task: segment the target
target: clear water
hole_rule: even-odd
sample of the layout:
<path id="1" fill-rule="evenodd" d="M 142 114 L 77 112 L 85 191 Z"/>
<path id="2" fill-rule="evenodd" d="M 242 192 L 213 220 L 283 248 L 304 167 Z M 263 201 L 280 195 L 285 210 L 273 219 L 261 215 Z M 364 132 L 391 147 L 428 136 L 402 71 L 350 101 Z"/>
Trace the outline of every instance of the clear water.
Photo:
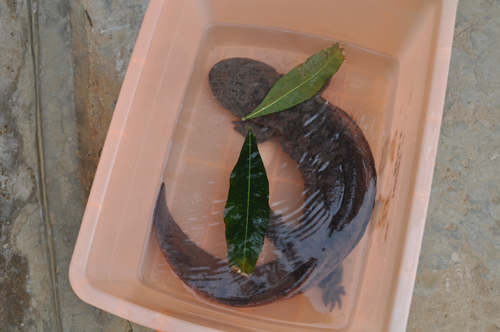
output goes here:
<path id="1" fill-rule="evenodd" d="M 246 57 L 262 61 L 274 67 L 281 73 L 286 73 L 309 56 L 337 41 L 301 34 L 271 29 L 239 26 L 215 25 L 207 29 L 197 57 L 179 115 L 164 175 L 169 209 L 177 223 L 194 242 L 214 256 L 225 259 L 226 248 L 224 233 L 223 211 L 229 186 L 229 175 L 238 157 L 244 138 L 232 129 L 232 121 L 236 120 L 231 113 L 218 104 L 210 89 L 208 82 L 208 73 L 212 66 L 220 60 L 232 57 Z M 368 237 L 366 233 L 359 244 L 344 261 L 343 285 L 346 291 L 341 310 L 337 307 L 331 312 L 323 305 L 322 292 L 317 286 L 300 295 L 266 306 L 251 308 L 232 308 L 219 305 L 202 299 L 180 281 L 164 259 L 153 236 L 149 244 L 147 258 L 141 269 L 144 282 L 167 293 L 219 307 L 226 310 L 249 314 L 270 320 L 311 325 L 327 328 L 341 328 L 347 325 L 356 302 L 356 292 L 362 273 Z M 346 111 L 361 127 L 371 147 L 378 170 L 384 162 L 381 158 L 384 138 L 388 133 L 383 124 L 390 123 L 397 65 L 391 58 L 347 44 L 345 53 L 346 60 L 323 95 L 325 99 Z M 273 210 L 287 218 L 299 221 L 291 215 L 299 215 L 303 204 L 303 180 L 295 162 L 283 150 L 275 137 L 259 146 L 268 174 L 270 185 L 270 203 Z M 267 238 L 258 265 L 268 262 L 280 255 Z"/>

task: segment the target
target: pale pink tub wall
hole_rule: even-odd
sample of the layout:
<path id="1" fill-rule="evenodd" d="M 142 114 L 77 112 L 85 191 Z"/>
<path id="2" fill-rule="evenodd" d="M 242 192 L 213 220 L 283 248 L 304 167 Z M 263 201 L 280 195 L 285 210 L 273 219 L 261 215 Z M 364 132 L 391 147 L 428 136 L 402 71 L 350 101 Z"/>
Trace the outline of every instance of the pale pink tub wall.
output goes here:
<path id="1" fill-rule="evenodd" d="M 409 313 L 424 231 L 427 211 L 431 189 L 444 105 L 451 54 L 455 20 L 457 8 L 457 1 L 450 0 L 443 2 L 441 15 L 440 30 L 437 41 L 436 52 L 426 118 L 415 189 L 413 196 L 413 200 L 406 237 L 401 268 L 399 272 L 400 276 L 395 296 L 389 331 L 405 331 Z"/>

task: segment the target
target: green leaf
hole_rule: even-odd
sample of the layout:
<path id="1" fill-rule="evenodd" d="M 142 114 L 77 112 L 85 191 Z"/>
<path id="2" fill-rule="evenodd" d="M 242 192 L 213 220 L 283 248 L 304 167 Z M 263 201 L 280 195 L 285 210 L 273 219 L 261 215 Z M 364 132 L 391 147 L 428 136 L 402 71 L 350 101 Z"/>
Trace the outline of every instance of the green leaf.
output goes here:
<path id="1" fill-rule="evenodd" d="M 258 150 L 256 136 L 249 130 L 238 159 L 230 177 L 230 186 L 227 201 L 224 212 L 224 220 L 226 228 L 227 253 L 229 264 L 242 274 L 250 274 L 254 269 L 263 246 L 265 234 L 268 227 L 270 214 L 269 197 L 269 184 L 264 165 Z"/>
<path id="2" fill-rule="evenodd" d="M 324 85 L 327 79 L 337 72 L 344 60 L 343 49 L 338 43 L 313 55 L 304 62 L 296 67 L 279 79 L 269 92 L 260 105 L 249 115 L 242 120 L 244 120 L 285 110 L 297 105 L 313 97 Z"/>

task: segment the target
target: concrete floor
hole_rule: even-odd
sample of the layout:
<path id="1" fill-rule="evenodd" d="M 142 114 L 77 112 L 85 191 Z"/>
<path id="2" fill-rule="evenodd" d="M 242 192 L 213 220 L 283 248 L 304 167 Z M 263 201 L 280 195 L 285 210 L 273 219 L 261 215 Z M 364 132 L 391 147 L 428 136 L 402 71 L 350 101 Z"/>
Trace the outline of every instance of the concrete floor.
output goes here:
<path id="1" fill-rule="evenodd" d="M 459 2 L 444 114 L 428 214 L 408 327 L 408 331 L 500 331 L 500 136 L 500 5 L 499 1 L 479 0 L 475 1 L 467 0 Z"/>
<path id="2" fill-rule="evenodd" d="M 85 205 L 108 126 L 147 4 L 147 0 L 98 1 L 82 0 L 1 0 L 0 8 L 0 331 L 92 331 L 121 332 L 150 330 L 106 313 L 84 303 L 72 292 L 68 279 L 68 268 Z M 495 0 L 464 0 L 459 3 L 448 89 L 428 217 L 407 331 L 500 331 L 500 130 L 500 3 Z"/>

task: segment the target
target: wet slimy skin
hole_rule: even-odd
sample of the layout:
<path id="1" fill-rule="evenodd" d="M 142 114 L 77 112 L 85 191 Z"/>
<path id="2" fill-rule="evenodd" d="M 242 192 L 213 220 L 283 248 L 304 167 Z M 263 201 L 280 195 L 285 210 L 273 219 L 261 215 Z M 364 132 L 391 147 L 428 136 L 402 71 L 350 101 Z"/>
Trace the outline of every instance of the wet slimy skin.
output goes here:
<path id="1" fill-rule="evenodd" d="M 372 213 L 376 190 L 376 171 L 371 150 L 361 130 L 350 116 L 321 97 L 319 93 L 312 98 L 286 111 L 251 119 L 244 122 L 236 120 L 236 130 L 244 135 L 250 124 L 260 143 L 277 134 L 282 147 L 296 162 L 304 180 L 304 193 L 305 201 L 299 227 L 291 227 L 278 216 L 272 215 L 266 235 L 283 254 L 277 259 L 264 265 L 258 265 L 250 276 L 244 276 L 234 271 L 225 260 L 221 260 L 209 254 L 191 241 L 174 220 L 167 207 L 164 186 L 160 189 L 154 219 L 154 231 L 162 252 L 172 268 L 183 282 L 204 298 L 230 306 L 257 306 L 288 298 L 317 285 L 323 289 L 323 302 L 332 310 L 337 303 L 341 308 L 344 289 L 341 285 L 343 271 L 342 262 L 356 246 L 364 234 Z M 261 62 L 244 58 L 234 58 L 224 60 L 214 65 L 209 74 L 209 83 L 217 101 L 240 120 L 256 108 L 281 76 L 273 67 Z"/>

